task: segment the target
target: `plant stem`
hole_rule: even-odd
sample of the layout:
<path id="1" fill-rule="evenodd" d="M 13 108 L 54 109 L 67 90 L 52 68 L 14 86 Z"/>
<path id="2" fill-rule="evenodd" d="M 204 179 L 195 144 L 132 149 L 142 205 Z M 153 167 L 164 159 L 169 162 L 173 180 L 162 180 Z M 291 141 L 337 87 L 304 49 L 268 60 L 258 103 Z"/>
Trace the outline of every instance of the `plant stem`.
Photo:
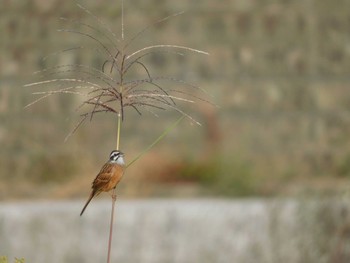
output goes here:
<path id="1" fill-rule="evenodd" d="M 108 248 L 107 263 L 110 263 L 111 251 L 112 240 L 113 234 L 114 215 L 114 211 L 116 199 L 115 187 L 112 191 L 112 209 L 111 213 L 110 228 L 109 237 Z"/>
<path id="2" fill-rule="evenodd" d="M 111 250 L 113 234 L 114 215 L 115 206 L 116 198 L 116 191 L 115 187 L 112 191 L 112 205 L 110 223 L 110 228 L 108 246 L 107 259 L 107 263 L 110 263 L 111 254 Z M 118 113 L 117 132 L 117 142 L 116 149 L 119 150 L 120 142 L 121 124 L 121 112 Z"/>
<path id="3" fill-rule="evenodd" d="M 143 155 L 153 147 L 162 139 L 174 128 L 182 121 L 185 116 L 183 116 L 183 115 L 179 118 L 166 129 L 164 131 L 154 142 L 138 154 L 127 166 L 128 167 L 130 166 L 136 161 Z"/>
<path id="4" fill-rule="evenodd" d="M 115 187 L 112 191 L 112 207 L 111 211 L 110 228 L 108 246 L 107 259 L 107 263 L 110 263 L 111 252 L 111 248 L 113 235 L 114 214 L 115 205 L 116 199 L 116 191 Z M 120 144 L 121 123 L 121 113 L 120 110 L 118 114 L 117 131 L 117 139 L 116 150 L 119 150 Z"/>
<path id="5" fill-rule="evenodd" d="M 122 116 L 121 115 L 121 111 L 119 111 L 118 116 L 117 132 L 117 139 L 116 150 L 119 150 L 120 145 L 120 141 L 121 125 L 121 120 Z"/>

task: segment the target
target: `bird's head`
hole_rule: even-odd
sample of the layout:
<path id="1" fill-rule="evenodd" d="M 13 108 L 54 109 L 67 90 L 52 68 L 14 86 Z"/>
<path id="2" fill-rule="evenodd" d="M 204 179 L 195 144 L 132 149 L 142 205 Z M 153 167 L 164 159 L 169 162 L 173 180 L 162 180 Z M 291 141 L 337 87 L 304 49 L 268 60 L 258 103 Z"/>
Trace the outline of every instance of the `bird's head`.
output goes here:
<path id="1" fill-rule="evenodd" d="M 123 166 L 125 165 L 124 158 L 124 153 L 121 152 L 117 150 L 113 150 L 110 154 L 109 162 L 111 163 L 115 163 Z"/>

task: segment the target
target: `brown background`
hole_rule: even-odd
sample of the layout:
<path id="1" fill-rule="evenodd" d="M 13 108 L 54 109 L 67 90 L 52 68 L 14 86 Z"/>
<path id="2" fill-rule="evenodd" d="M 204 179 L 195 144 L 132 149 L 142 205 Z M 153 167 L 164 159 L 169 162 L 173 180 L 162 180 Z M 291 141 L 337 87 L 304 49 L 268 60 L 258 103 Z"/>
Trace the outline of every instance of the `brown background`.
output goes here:
<path id="1" fill-rule="evenodd" d="M 275 1 L 232 0 L 220 1 L 125 1 L 125 37 L 129 38 L 146 26 L 166 16 L 182 11 L 187 12 L 151 28 L 135 40 L 132 49 L 154 44 L 171 44 L 188 46 L 210 52 L 209 56 L 189 53 L 182 59 L 160 54 L 150 57 L 148 66 L 155 74 L 172 75 L 198 84 L 212 95 L 211 100 L 220 107 L 203 104 L 187 109 L 203 124 L 200 128 L 185 120 L 163 140 L 130 168 L 120 187 L 122 196 L 175 196 L 220 195 L 234 196 L 251 195 L 293 195 L 303 193 L 342 193 L 348 189 L 350 170 L 349 130 L 350 118 L 349 112 L 350 24 L 350 2 L 345 0 Z M 0 198 L 64 198 L 85 196 L 92 180 L 115 146 L 116 119 L 112 116 L 102 115 L 84 126 L 65 143 L 64 138 L 74 126 L 78 116 L 75 110 L 82 98 L 67 96 L 57 96 L 41 102 L 28 109 L 22 108 L 36 98 L 31 93 L 46 87 L 24 88 L 24 84 L 39 81 L 35 71 L 54 66 L 73 63 L 98 67 L 102 58 L 94 42 L 82 36 L 56 31 L 62 28 L 83 28 L 72 21 L 63 21 L 60 17 L 82 21 L 103 31 L 105 27 L 71 1 L 3 1 L 0 7 Z M 174 112 L 161 113 L 158 119 L 147 113 L 140 117 L 129 111 L 123 125 L 121 146 L 129 161 L 158 137 L 179 116 Z M 121 7 L 119 1 L 83 1 L 83 5 L 120 36 L 121 20 Z M 44 57 L 54 52 L 81 45 L 87 49 L 74 52 L 64 52 L 43 61 Z"/>

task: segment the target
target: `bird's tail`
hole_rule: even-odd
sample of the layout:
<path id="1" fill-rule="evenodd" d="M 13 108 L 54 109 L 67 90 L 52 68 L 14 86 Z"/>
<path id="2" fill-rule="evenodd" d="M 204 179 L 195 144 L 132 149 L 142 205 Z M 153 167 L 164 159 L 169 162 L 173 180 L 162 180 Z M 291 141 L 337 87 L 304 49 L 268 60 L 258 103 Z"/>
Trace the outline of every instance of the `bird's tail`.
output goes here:
<path id="1" fill-rule="evenodd" d="M 96 192 L 94 191 L 92 191 L 87 201 L 82 210 L 80 214 L 81 217 L 82 215 L 90 202 L 95 195 Z"/>

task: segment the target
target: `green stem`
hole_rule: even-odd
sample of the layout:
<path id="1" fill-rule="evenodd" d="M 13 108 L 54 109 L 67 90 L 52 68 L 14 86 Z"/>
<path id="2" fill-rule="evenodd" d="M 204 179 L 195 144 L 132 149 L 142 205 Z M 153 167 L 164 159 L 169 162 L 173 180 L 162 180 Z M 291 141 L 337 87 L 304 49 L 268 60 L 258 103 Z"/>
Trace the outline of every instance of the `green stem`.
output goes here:
<path id="1" fill-rule="evenodd" d="M 116 150 L 119 150 L 120 146 L 120 141 L 121 125 L 121 113 L 119 110 L 118 117 L 117 132 L 117 139 Z"/>
<path id="2" fill-rule="evenodd" d="M 166 129 L 164 131 L 154 142 L 138 154 L 127 166 L 128 167 L 130 166 L 136 161 L 143 155 L 153 147 L 161 140 L 173 129 L 182 121 L 185 116 L 182 116 L 178 119 L 171 125 Z"/>
<path id="3" fill-rule="evenodd" d="M 113 234 L 114 213 L 115 204 L 116 200 L 116 191 L 115 187 L 112 191 L 112 206 L 110 224 L 110 228 L 108 246 L 107 259 L 107 263 L 110 263 L 111 259 L 111 250 Z M 122 116 L 120 110 L 118 114 L 117 131 L 117 139 L 116 150 L 119 150 L 120 144 L 121 125 L 121 120 Z"/>

